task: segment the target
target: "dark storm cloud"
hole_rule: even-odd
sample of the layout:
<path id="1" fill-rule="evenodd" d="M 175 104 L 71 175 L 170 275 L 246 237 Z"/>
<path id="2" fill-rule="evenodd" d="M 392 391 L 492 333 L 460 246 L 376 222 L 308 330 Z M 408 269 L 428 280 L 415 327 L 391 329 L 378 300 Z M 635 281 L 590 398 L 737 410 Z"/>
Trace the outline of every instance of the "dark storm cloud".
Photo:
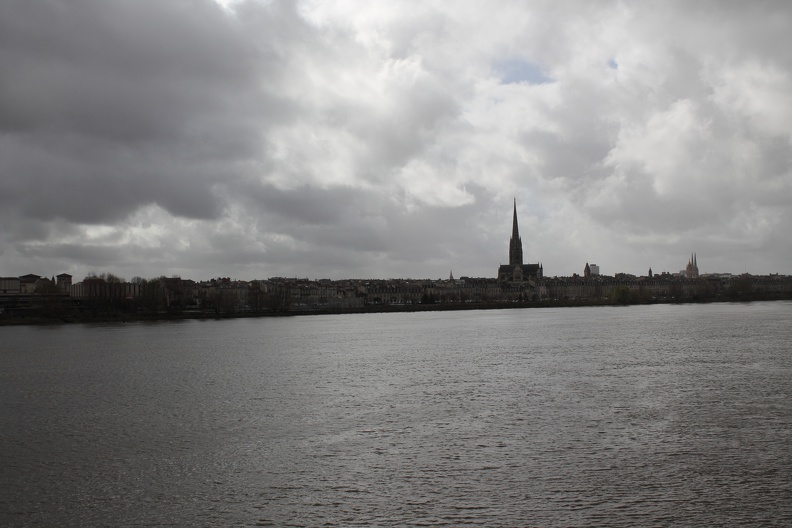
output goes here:
<path id="1" fill-rule="evenodd" d="M 422 207 L 407 211 L 404 206 L 405 195 L 389 195 L 381 189 L 363 189 L 350 187 L 322 188 L 307 186 L 286 190 L 269 185 L 250 184 L 243 196 L 231 198 L 244 204 L 245 217 L 239 221 L 246 235 L 217 231 L 208 246 L 223 249 L 227 257 L 235 262 L 243 261 L 246 257 L 239 252 L 255 246 L 261 249 L 258 259 L 259 269 L 280 269 L 269 274 L 308 276 L 318 273 L 322 276 L 351 277 L 406 276 L 421 277 L 423 272 L 445 277 L 452 267 L 460 274 L 476 275 L 474 262 L 486 266 L 489 251 L 477 252 L 471 248 L 485 246 L 497 253 L 507 238 L 488 240 L 488 230 L 493 222 L 501 224 L 505 233 L 509 230 L 511 218 L 507 209 L 495 218 L 484 215 L 492 207 L 493 195 L 482 186 L 472 185 L 467 190 L 476 198 L 470 204 L 458 207 Z"/>
<path id="2" fill-rule="evenodd" d="M 3 235 L 6 242 L 19 242 L 16 253 L 26 257 L 82 262 L 91 266 L 121 264 L 128 256 L 149 254 L 148 263 L 180 259 L 166 245 L 196 234 L 164 234 L 154 249 L 118 246 L 134 224 L 124 221 L 142 207 L 157 205 L 176 218 L 217 219 L 236 202 L 251 208 L 246 220 L 229 226 L 245 236 L 234 236 L 221 226 L 207 231 L 204 248 L 181 249 L 183 257 L 211 261 L 216 251 L 240 265 L 262 259 L 262 250 L 243 249 L 256 235 L 266 239 L 267 258 L 276 263 L 310 250 L 306 243 L 325 249 L 341 244 L 347 253 L 388 251 L 389 216 L 399 207 L 377 205 L 383 192 L 368 193 L 347 185 L 314 187 L 305 182 L 292 192 L 267 182 L 268 177 L 310 182 L 325 177 L 322 158 L 334 151 L 345 156 L 343 143 L 328 150 L 320 141 L 336 141 L 343 129 L 352 142 L 366 145 L 337 176 L 387 181 L 386 174 L 421 152 L 441 121 L 458 110 L 454 97 L 410 60 L 382 73 L 395 81 L 385 89 L 388 102 L 382 106 L 380 89 L 363 74 L 344 91 L 324 89 L 338 77 L 331 68 L 348 60 L 362 61 L 361 48 L 343 34 L 324 34 L 308 27 L 291 2 L 239 3 L 233 15 L 211 1 L 118 3 L 81 0 L 73 2 L 13 2 L 0 23 L 0 66 L 5 73 L 0 88 L 0 205 L 25 229 Z M 93 234 L 73 235 L 69 244 L 52 240 L 60 224 L 116 224 L 112 237 L 96 245 Z M 319 125 L 327 128 L 327 139 L 310 140 Z M 306 124 L 304 143 L 295 143 L 300 134 L 301 122 Z M 269 129 L 290 125 L 284 136 Z M 281 236 L 290 237 L 294 244 L 282 245 Z"/>
<path id="3" fill-rule="evenodd" d="M 58 258 L 82 261 L 89 267 L 95 269 L 118 269 L 130 255 L 123 251 L 119 252 L 116 248 L 86 244 L 59 244 L 61 245 L 31 246 L 24 247 L 23 253 L 28 257 L 45 261 L 50 259 Z"/>
<path id="4" fill-rule="evenodd" d="M 237 176 L 228 165 L 257 156 L 261 145 L 261 122 L 277 122 L 288 105 L 255 86 L 258 79 L 278 76 L 280 56 L 266 55 L 251 46 L 244 25 L 211 1 L 171 2 L 113 2 L 77 0 L 32 2 L 16 1 L 4 5 L 5 16 L 0 19 L 0 68 L 4 72 L 0 86 L 0 172 L 0 193 L 26 216 L 89 223 L 119 220 L 145 203 L 157 203 L 177 215 L 198 218 L 216 217 L 221 206 L 211 186 Z"/>
<path id="5" fill-rule="evenodd" d="M 373 195 L 362 190 L 350 187 L 342 187 L 323 189 L 306 185 L 290 190 L 280 189 L 270 184 L 253 183 L 243 187 L 245 194 L 238 198 L 248 200 L 249 208 L 281 218 L 280 225 L 297 225 L 301 227 L 308 225 L 335 225 L 353 210 L 364 212 L 366 203 L 375 204 Z"/>
<path id="6" fill-rule="evenodd" d="M 3 109 L 1 125 L 7 131 L 63 131 L 126 144 L 141 142 L 158 142 L 180 136 L 196 110 L 205 107 L 204 114 L 218 108 L 238 84 L 245 81 L 253 58 L 234 29 L 232 21 L 211 1 L 161 2 L 145 1 L 129 3 L 76 0 L 72 1 L 14 2 L 5 9 L 14 16 L 3 17 L 0 40 L 4 50 L 3 69 L 14 73 L 3 82 Z"/>
<path id="7" fill-rule="evenodd" d="M 369 190 L 347 187 L 324 189 L 306 186 L 290 190 L 284 190 L 269 185 L 253 187 L 245 198 L 249 210 L 254 211 L 257 224 L 261 228 L 294 237 L 319 248 L 336 247 L 344 248 L 349 251 L 411 253 L 420 258 L 435 251 L 443 242 L 425 237 L 421 226 L 433 229 L 448 229 L 450 237 L 455 237 L 453 226 L 459 226 L 473 219 L 475 211 L 472 206 L 451 209 L 432 207 L 421 208 L 408 214 L 403 208 L 401 201 L 390 199 L 379 190 Z"/>

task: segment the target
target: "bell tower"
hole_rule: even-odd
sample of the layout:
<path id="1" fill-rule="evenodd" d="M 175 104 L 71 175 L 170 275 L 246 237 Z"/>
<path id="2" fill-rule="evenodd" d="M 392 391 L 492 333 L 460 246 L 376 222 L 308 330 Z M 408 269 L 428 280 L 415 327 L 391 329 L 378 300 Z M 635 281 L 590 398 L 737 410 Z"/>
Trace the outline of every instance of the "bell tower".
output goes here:
<path id="1" fill-rule="evenodd" d="M 499 265 L 497 277 L 499 281 L 512 282 L 523 282 L 543 278 L 543 268 L 541 263 L 531 264 L 524 264 L 522 242 L 519 231 L 516 207 L 516 197 L 513 204 L 513 218 L 512 233 L 509 243 L 509 263 Z"/>
<path id="2" fill-rule="evenodd" d="M 523 266 L 523 251 L 521 239 L 519 232 L 516 208 L 516 198 L 514 199 L 513 222 L 513 229 L 509 247 L 509 266 Z"/>

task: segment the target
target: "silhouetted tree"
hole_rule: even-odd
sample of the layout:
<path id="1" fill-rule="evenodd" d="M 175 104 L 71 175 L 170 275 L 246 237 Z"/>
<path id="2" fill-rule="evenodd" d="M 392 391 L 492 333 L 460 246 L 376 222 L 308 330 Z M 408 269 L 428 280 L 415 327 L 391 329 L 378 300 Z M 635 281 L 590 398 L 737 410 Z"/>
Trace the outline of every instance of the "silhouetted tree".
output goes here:
<path id="1" fill-rule="evenodd" d="M 611 294 L 610 299 L 611 303 L 616 304 L 630 304 L 632 301 L 632 297 L 631 292 L 629 287 L 625 285 L 618 285 L 611 290 Z"/>
<path id="2" fill-rule="evenodd" d="M 753 291 L 753 285 L 751 277 L 749 274 L 741 274 L 738 278 L 733 280 L 727 289 L 727 295 L 731 298 L 738 299 L 750 297 Z"/>
<path id="3" fill-rule="evenodd" d="M 164 303 L 163 290 L 159 279 L 151 279 L 149 280 L 141 279 L 140 286 L 139 304 L 143 311 L 153 315 L 157 314 Z"/>
<path id="4" fill-rule="evenodd" d="M 247 294 L 247 303 L 251 311 L 255 312 L 259 312 L 264 309 L 265 293 L 260 282 L 258 281 L 253 281 L 250 285 Z"/>
<path id="5" fill-rule="evenodd" d="M 43 317 L 51 318 L 56 317 L 62 317 L 65 313 L 65 308 L 64 300 L 60 293 L 55 282 L 48 280 L 42 280 L 37 283 L 34 302 L 34 309 Z"/>
<path id="6" fill-rule="evenodd" d="M 275 312 L 284 312 L 290 309 L 292 303 L 290 293 L 288 287 L 284 285 L 277 285 L 269 294 L 267 298 L 270 309 Z"/>

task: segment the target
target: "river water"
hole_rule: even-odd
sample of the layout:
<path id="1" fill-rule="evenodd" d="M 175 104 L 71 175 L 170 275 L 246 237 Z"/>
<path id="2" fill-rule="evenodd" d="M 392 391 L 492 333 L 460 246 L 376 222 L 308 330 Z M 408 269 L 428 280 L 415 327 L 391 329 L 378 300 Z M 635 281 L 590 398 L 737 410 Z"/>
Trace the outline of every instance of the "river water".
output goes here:
<path id="1" fill-rule="evenodd" d="M 0 328 L 0 526 L 315 526 L 386 525 L 439 526 L 639 526 L 792 525 L 792 302 L 340 315 L 202 321 Z"/>

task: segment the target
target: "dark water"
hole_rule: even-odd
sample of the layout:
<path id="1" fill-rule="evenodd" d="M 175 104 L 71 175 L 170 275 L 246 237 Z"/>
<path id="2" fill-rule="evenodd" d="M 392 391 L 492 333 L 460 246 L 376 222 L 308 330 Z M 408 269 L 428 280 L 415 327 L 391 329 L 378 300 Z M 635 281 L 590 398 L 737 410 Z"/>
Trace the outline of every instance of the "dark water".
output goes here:
<path id="1" fill-rule="evenodd" d="M 325 316 L 179 323 L 0 328 L 0 526 L 19 526 L 434 525 L 549 526 L 792 525 L 792 303 L 770 303 Z"/>

